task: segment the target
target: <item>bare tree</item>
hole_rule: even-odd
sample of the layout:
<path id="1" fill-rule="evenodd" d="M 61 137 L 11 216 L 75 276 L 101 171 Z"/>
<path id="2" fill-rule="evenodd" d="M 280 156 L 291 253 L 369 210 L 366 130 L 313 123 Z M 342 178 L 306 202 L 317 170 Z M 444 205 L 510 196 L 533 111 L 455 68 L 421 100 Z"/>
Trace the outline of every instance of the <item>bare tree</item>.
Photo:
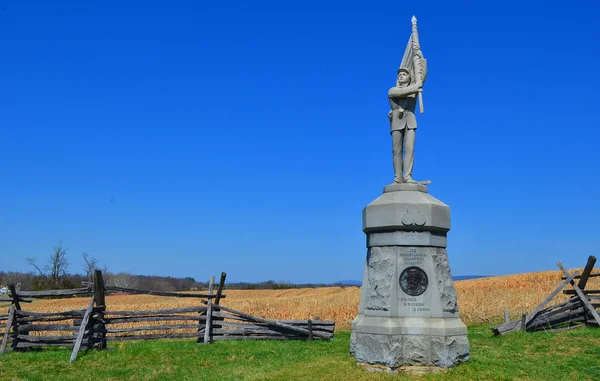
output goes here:
<path id="1" fill-rule="evenodd" d="M 59 285 L 61 278 L 66 277 L 67 273 L 68 263 L 66 256 L 67 250 L 62 248 L 62 241 L 59 241 L 58 245 L 53 248 L 54 251 L 50 258 L 49 265 L 48 264 L 49 278 L 54 288 Z"/>
<path id="2" fill-rule="evenodd" d="M 47 279 L 47 277 L 45 273 L 36 265 L 37 260 L 36 258 L 28 257 L 27 256 L 26 261 L 27 263 L 32 266 L 37 270 L 39 274 L 42 278 Z"/>
<path id="3" fill-rule="evenodd" d="M 61 240 L 53 249 L 53 252 L 48 260 L 48 264 L 44 268 L 44 272 L 37 264 L 37 259 L 33 258 L 26 258 L 26 261 L 37 270 L 40 275 L 50 288 L 58 288 L 67 277 L 68 261 L 66 257 L 67 250 L 63 248 L 63 244 Z"/>
<path id="4" fill-rule="evenodd" d="M 127 288 L 134 288 L 137 286 L 138 280 L 136 276 L 128 273 L 121 272 L 116 274 L 110 273 L 108 275 L 108 279 L 106 282 L 108 285 L 113 286 Z"/>
<path id="5" fill-rule="evenodd" d="M 31 280 L 32 276 L 27 274 L 23 274 L 18 272 L 9 272 L 7 273 L 1 273 L 0 280 L 0 284 L 1 284 L 6 286 L 10 284 L 15 284 L 16 291 L 19 291 L 25 282 L 27 288 L 32 287 Z"/>
<path id="6" fill-rule="evenodd" d="M 99 261 L 85 252 L 83 252 L 83 257 L 85 264 L 83 265 L 83 269 L 88 282 L 93 282 L 94 273 L 96 269 L 100 270 L 104 273 L 105 282 L 107 282 L 107 274 L 108 270 L 105 264 L 103 268 L 99 268 Z"/>

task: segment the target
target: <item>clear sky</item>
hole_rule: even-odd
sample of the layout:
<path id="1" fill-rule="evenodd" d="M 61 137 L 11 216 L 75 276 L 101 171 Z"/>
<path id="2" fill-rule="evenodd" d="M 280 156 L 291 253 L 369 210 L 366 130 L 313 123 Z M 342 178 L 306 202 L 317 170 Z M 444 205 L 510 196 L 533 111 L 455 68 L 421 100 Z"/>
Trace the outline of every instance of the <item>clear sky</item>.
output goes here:
<path id="1" fill-rule="evenodd" d="M 191 276 L 202 281 L 225 270 L 230 281 L 329 282 L 362 278 L 366 250 L 360 212 L 393 180 L 387 97 L 411 30 L 410 16 L 417 15 L 422 49 L 430 71 L 424 89 L 425 114 L 418 116 L 414 178 L 433 180 L 428 192 L 451 207 L 452 219 L 448 251 L 453 275 L 485 274 L 494 275 L 555 269 L 558 259 L 568 267 L 584 267 L 588 255 L 600 256 L 600 184 L 599 133 L 600 1 L 413 1 L 409 2 L 297 1 L 0 1 L 0 270 L 29 271 L 25 257 L 47 258 L 59 239 L 69 250 L 70 272 L 81 272 L 82 252 L 88 252 L 111 270 L 151 275 Z"/>

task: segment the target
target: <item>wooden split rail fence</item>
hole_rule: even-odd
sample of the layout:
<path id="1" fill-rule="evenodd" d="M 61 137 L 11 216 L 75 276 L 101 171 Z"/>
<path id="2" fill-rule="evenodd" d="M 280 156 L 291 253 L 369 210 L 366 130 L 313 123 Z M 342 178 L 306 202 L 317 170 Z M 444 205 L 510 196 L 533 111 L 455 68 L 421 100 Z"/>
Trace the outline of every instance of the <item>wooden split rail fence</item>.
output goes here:
<path id="1" fill-rule="evenodd" d="M 0 316 L 0 334 L 2 339 L 0 353 L 43 347 L 73 347 L 71 362 L 75 360 L 80 349 L 105 349 L 108 341 L 141 340 L 175 338 L 193 338 L 198 343 L 210 343 L 223 340 L 298 340 L 331 339 L 334 333 L 335 323 L 331 321 L 315 320 L 271 320 L 250 315 L 220 305 L 221 300 L 225 298 L 223 291 L 226 274 L 222 273 L 216 292 L 214 288 L 214 276 L 210 279 L 208 293 L 204 294 L 152 291 L 118 287 L 105 287 L 101 272 L 96 270 L 93 284 L 88 287 L 73 290 L 27 291 L 16 291 L 12 284 L 9 288 L 9 298 L 0 299 L 11 303 L 8 313 Z M 160 296 L 192 298 L 200 301 L 199 305 L 186 307 L 157 310 L 137 311 L 114 311 L 107 309 L 105 295 L 107 291 Z M 29 303 L 34 298 L 86 296 L 92 295 L 86 309 L 43 313 L 26 311 L 21 308 L 21 303 Z"/>
<path id="2" fill-rule="evenodd" d="M 600 273 L 592 273 L 596 260 L 595 256 L 590 256 L 581 275 L 576 271 L 569 273 L 560 262 L 556 263 L 564 274 L 562 283 L 541 303 L 531 313 L 522 315 L 521 319 L 510 321 L 505 311 L 505 323 L 491 329 L 495 335 L 500 335 L 515 331 L 524 331 L 533 332 L 542 330 L 551 332 L 568 330 L 600 325 L 600 315 L 596 309 L 600 306 L 600 290 L 584 290 L 590 277 L 599 277 Z M 562 291 L 566 295 L 574 295 L 567 301 L 546 307 L 551 300 Z M 569 283 L 573 290 L 563 290 Z M 575 279 L 580 279 L 576 284 Z"/>

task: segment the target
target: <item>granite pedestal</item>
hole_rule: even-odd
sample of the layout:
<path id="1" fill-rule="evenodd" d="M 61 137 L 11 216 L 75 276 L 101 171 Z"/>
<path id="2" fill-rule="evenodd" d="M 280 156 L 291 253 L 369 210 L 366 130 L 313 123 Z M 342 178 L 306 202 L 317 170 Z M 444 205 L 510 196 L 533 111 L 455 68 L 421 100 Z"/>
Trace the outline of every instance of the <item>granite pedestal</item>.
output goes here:
<path id="1" fill-rule="evenodd" d="M 470 351 L 465 324 L 459 318 L 457 301 L 446 250 L 446 235 L 450 228 L 450 210 L 448 206 L 428 194 L 426 186 L 419 184 L 393 184 L 384 188 L 384 193 L 363 210 L 363 230 L 367 236 L 367 256 L 360 298 L 359 315 L 353 320 L 350 350 L 356 361 L 363 364 L 387 367 L 392 370 L 400 367 L 413 366 L 451 367 L 469 359 Z"/>

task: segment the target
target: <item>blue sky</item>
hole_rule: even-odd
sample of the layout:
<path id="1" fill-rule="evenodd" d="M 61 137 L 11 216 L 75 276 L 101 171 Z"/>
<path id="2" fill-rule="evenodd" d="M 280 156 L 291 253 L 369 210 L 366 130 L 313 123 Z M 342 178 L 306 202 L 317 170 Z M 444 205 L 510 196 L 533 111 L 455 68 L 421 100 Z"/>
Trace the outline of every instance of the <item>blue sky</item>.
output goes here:
<path id="1" fill-rule="evenodd" d="M 27 271 L 26 256 L 45 260 L 59 239 L 69 249 L 70 271 L 80 272 L 83 252 L 88 252 L 114 271 L 192 277 L 202 280 L 225 271 L 231 281 L 327 282 L 361 278 L 366 252 L 360 212 L 393 180 L 387 97 L 410 32 L 412 14 L 419 19 L 419 35 L 430 72 L 424 90 L 425 114 L 419 115 L 414 176 L 417 180 L 432 179 L 428 192 L 451 207 L 452 219 L 448 251 L 453 275 L 482 274 L 495 275 L 554 269 L 558 259 L 568 267 L 583 267 L 588 255 L 599 255 L 600 237 L 597 226 L 600 209 L 599 109 L 600 7 L 597 1 L 545 2 L 529 1 L 477 2 L 418 1 L 399 3 L 388 2 L 142 1 L 0 1 L 0 269 Z"/>

